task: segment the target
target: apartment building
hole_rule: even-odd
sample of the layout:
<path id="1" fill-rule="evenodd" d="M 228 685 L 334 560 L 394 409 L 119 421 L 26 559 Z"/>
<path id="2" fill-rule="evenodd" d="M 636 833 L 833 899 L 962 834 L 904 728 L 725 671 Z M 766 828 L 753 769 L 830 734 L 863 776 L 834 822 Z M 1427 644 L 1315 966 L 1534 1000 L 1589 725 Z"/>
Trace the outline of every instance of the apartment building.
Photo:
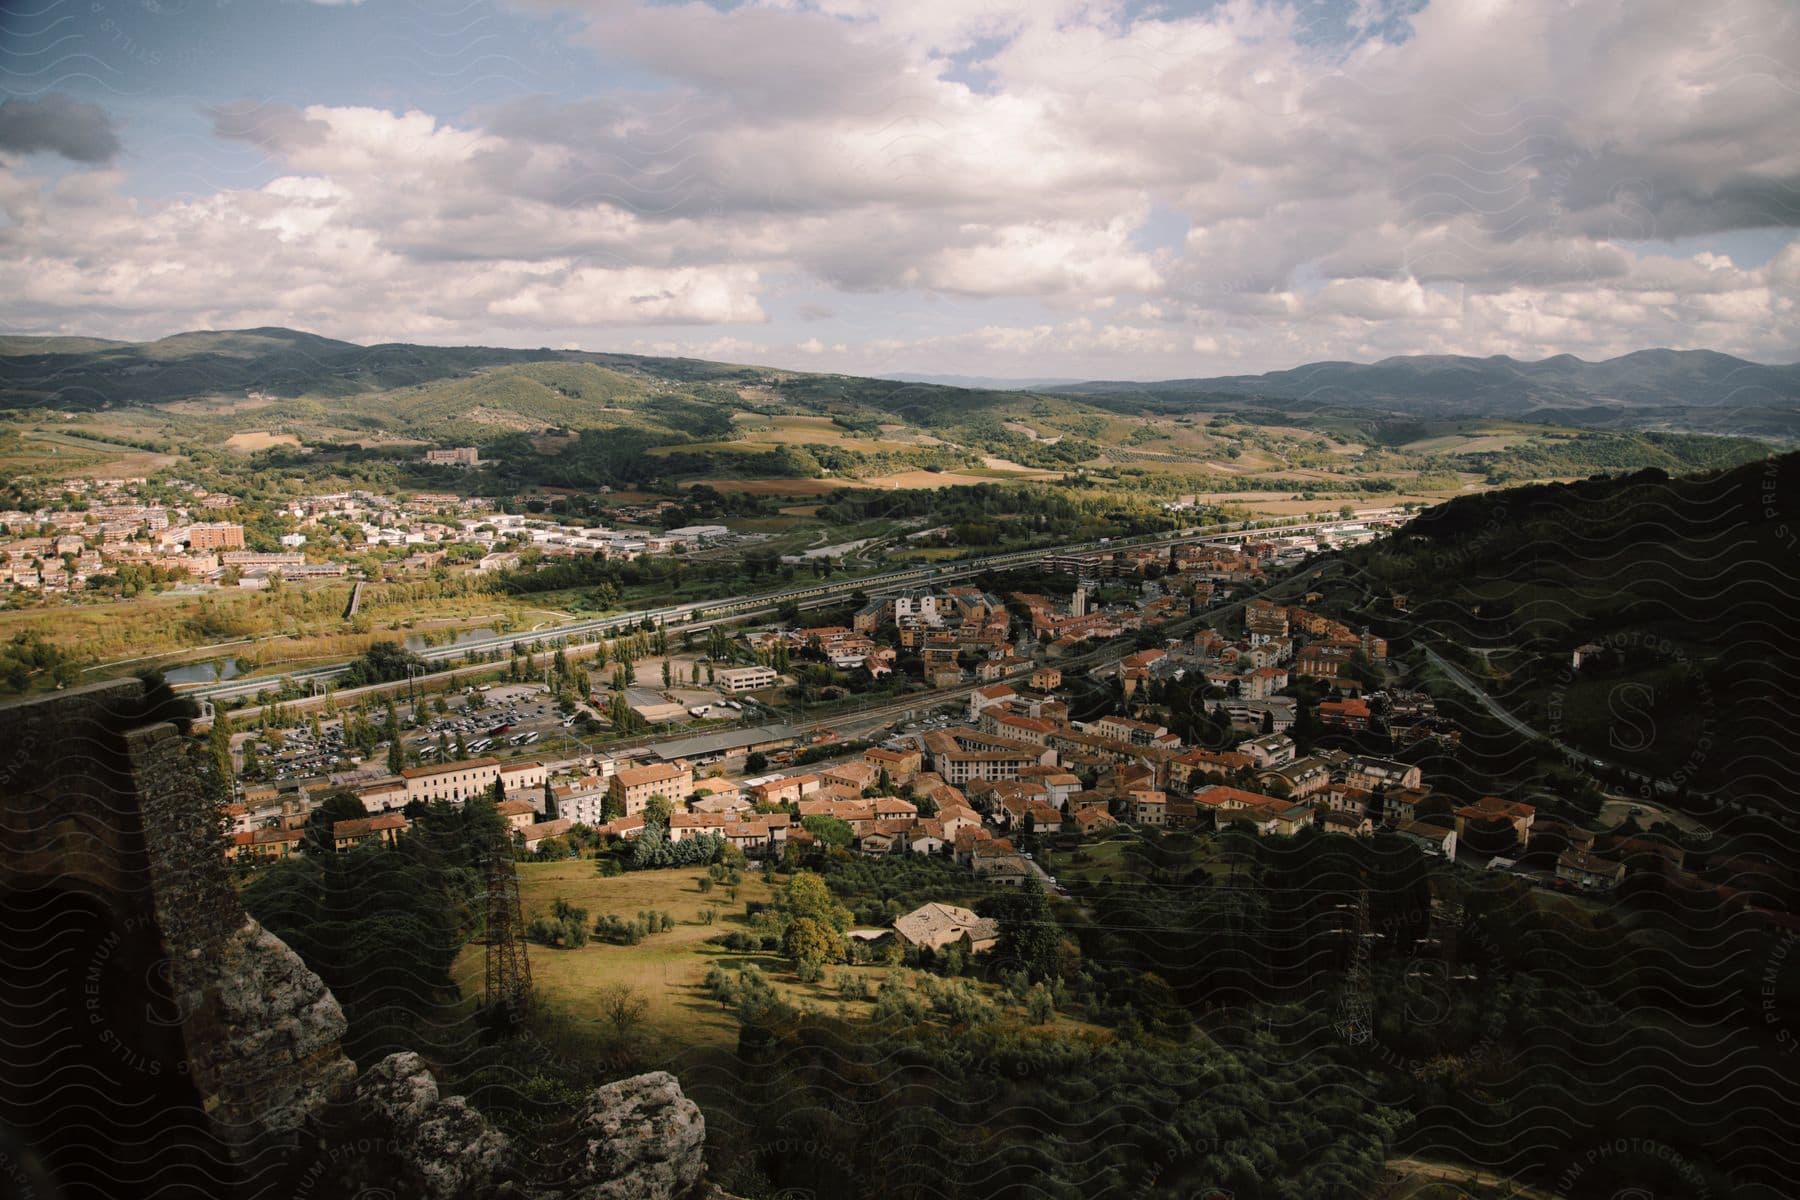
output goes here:
<path id="1" fill-rule="evenodd" d="M 187 528 L 186 544 L 190 550 L 208 551 L 215 550 L 240 549 L 244 547 L 244 530 L 241 524 L 218 522 L 193 524 Z"/>
<path id="2" fill-rule="evenodd" d="M 692 770 L 685 762 L 671 763 L 621 769 L 610 781 L 609 791 L 627 817 L 641 814 L 652 796 L 661 795 L 673 805 L 680 806 L 693 790 Z"/>
<path id="3" fill-rule="evenodd" d="M 973 780 L 1017 779 L 1021 770 L 1036 765 L 1055 766 L 1058 760 L 1054 750 L 1011 738 L 963 727 L 929 733 L 924 736 L 924 749 L 930 757 L 932 769 L 951 786 L 958 786 Z"/>

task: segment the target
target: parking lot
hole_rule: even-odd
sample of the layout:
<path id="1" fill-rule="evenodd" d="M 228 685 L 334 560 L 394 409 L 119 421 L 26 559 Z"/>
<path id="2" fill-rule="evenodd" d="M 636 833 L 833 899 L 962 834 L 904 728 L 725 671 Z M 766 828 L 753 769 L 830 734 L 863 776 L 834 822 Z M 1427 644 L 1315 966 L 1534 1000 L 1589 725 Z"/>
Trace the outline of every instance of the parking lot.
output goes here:
<path id="1" fill-rule="evenodd" d="M 472 687 L 444 699 L 446 712 L 436 713 L 436 701 L 398 704 L 403 740 L 410 755 L 423 765 L 439 760 L 441 739 L 453 760 L 459 736 L 468 755 L 500 755 L 525 749 L 574 725 L 575 717 L 562 715 L 541 684 L 512 684 Z M 366 760 L 345 742 L 342 717 L 318 721 L 316 737 L 311 722 L 264 733 L 247 732 L 233 736 L 234 747 L 240 751 L 244 743 L 260 736 L 267 781 L 279 783 L 378 766 L 385 772 L 385 742 Z"/>

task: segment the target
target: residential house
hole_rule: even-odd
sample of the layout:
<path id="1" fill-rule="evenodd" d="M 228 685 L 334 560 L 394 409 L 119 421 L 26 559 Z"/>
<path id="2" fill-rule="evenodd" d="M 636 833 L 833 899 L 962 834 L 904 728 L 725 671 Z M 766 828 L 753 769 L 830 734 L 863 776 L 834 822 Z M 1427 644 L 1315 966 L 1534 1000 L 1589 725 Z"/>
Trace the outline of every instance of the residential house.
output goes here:
<path id="1" fill-rule="evenodd" d="M 226 849 L 227 857 L 258 862 L 278 861 L 303 852 L 303 831 L 298 829 L 264 828 L 232 835 Z"/>
<path id="2" fill-rule="evenodd" d="M 1606 890 L 1617 886 L 1625 876 L 1625 864 L 1577 850 L 1568 850 L 1559 855 L 1556 866 L 1556 877 L 1586 890 Z"/>
<path id="3" fill-rule="evenodd" d="M 1091 804 L 1076 809 L 1072 815 L 1073 820 L 1083 835 L 1089 836 L 1105 829 L 1116 827 L 1120 823 L 1110 813 L 1105 804 Z"/>
<path id="4" fill-rule="evenodd" d="M 1277 780 L 1285 787 L 1287 796 L 1292 799 L 1299 799 L 1326 791 L 1331 785 L 1331 770 L 1327 763 L 1319 757 L 1309 755 L 1275 769 L 1259 772 L 1257 777 L 1260 785 L 1273 787 Z"/>
<path id="5" fill-rule="evenodd" d="M 972 690 L 969 697 L 969 720 L 978 722 L 984 710 L 995 705 L 1002 705 L 1014 698 L 1017 694 L 1012 687 L 1002 684 L 994 684 Z"/>
<path id="6" fill-rule="evenodd" d="M 1420 787 L 1422 774 L 1418 766 L 1387 759 L 1367 756 L 1358 756 L 1350 758 L 1345 766 L 1344 783 L 1367 790 L 1403 788 L 1411 789 Z"/>
<path id="7" fill-rule="evenodd" d="M 904 786 L 920 773 L 923 763 L 923 754 L 917 750 L 893 750 L 880 747 L 874 747 L 864 752 L 863 761 L 878 772 L 885 770 L 890 781 L 897 786 Z"/>
<path id="8" fill-rule="evenodd" d="M 1466 842 L 1468 825 L 1472 822 L 1478 825 L 1496 825 L 1503 823 L 1510 825 L 1515 838 L 1521 846 L 1527 846 L 1535 816 L 1535 807 L 1526 803 L 1506 800 L 1499 797 L 1489 796 L 1480 799 L 1474 804 L 1455 809 L 1455 828 L 1459 839 Z"/>
<path id="9" fill-rule="evenodd" d="M 1392 788 L 1384 795 L 1382 808 L 1383 818 L 1387 823 L 1399 826 L 1418 820 L 1420 805 L 1431 797 L 1431 789 L 1427 787 L 1405 788 Z"/>
<path id="10" fill-rule="evenodd" d="M 396 812 L 358 819 L 335 822 L 333 828 L 334 847 L 341 851 L 366 842 L 378 842 L 391 846 L 397 844 L 401 833 L 410 827 L 411 821 Z"/>
<path id="11" fill-rule="evenodd" d="M 1321 726 L 1355 732 L 1367 731 L 1370 727 L 1372 718 L 1369 703 L 1361 698 L 1348 698 L 1340 700 L 1322 700 L 1319 705 L 1319 718 Z"/>
<path id="12" fill-rule="evenodd" d="M 520 799 L 506 801 L 496 806 L 496 812 L 507 824 L 510 830 L 520 830 L 536 821 L 537 814 L 531 802 Z"/>
<path id="13" fill-rule="evenodd" d="M 1428 853 L 1437 854 L 1451 860 L 1455 859 L 1457 834 L 1454 829 L 1445 826 L 1413 820 L 1405 820 L 1396 825 L 1396 833 Z"/>
<path id="14" fill-rule="evenodd" d="M 1355 812 L 1342 810 L 1328 810 L 1322 814 L 1319 821 L 1320 827 L 1327 832 L 1345 834 L 1353 836 L 1370 836 L 1373 832 L 1373 823 L 1367 816 Z"/>
<path id="15" fill-rule="evenodd" d="M 1271 769 L 1284 766 L 1295 761 L 1297 748 L 1293 739 L 1285 734 L 1273 733 L 1247 740 L 1237 747 L 1238 752 L 1249 757 L 1256 766 L 1263 769 Z"/>
<path id="16" fill-rule="evenodd" d="M 547 841 L 565 834 L 573 827 L 574 822 L 566 817 L 525 825 L 520 831 L 526 852 L 535 852 Z"/>
<path id="17" fill-rule="evenodd" d="M 997 943 L 999 934 L 997 922 L 990 918 L 982 918 L 967 908 L 932 902 L 895 919 L 893 924 L 896 934 L 904 943 L 922 949 L 938 951 L 967 939 L 971 950 L 977 952 L 989 951 Z"/>
<path id="18" fill-rule="evenodd" d="M 1133 822 L 1139 825 L 1156 828 L 1166 827 L 1168 823 L 1168 797 L 1165 792 L 1145 789 L 1131 792 L 1129 807 Z"/>

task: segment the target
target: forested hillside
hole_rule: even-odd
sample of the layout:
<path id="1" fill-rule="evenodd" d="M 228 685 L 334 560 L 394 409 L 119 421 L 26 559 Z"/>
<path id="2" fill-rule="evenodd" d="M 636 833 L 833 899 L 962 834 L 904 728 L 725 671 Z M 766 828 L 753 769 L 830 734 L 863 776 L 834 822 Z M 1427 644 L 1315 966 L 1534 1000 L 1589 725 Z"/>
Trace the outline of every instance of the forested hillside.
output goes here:
<path id="1" fill-rule="evenodd" d="M 1592 754 L 1667 779 L 1703 809 L 1720 802 L 1765 811 L 1792 808 L 1797 773 L 1785 746 L 1800 704 L 1800 645 L 1789 626 L 1800 578 L 1800 455 L 1790 454 L 1712 474 L 1676 477 L 1652 469 L 1621 478 L 1525 487 L 1463 497 L 1421 515 L 1398 537 L 1355 553 L 1350 560 L 1376 597 L 1403 596 L 1408 611 L 1385 618 L 1403 636 L 1416 636 L 1479 677 L 1503 705 L 1533 726 Z"/>

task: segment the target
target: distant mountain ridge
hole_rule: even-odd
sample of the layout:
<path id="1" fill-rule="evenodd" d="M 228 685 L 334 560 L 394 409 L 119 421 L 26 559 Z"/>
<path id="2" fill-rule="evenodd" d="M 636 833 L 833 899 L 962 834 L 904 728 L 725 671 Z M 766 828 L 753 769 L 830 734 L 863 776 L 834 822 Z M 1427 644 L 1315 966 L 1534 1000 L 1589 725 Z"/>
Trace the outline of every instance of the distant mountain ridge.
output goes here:
<path id="1" fill-rule="evenodd" d="M 1370 364 L 1324 361 L 1264 374 L 1150 382 L 1096 381 L 1043 389 L 1057 394 L 1141 400 L 1158 404 L 1199 404 L 1228 397 L 1311 401 L 1320 404 L 1391 409 L 1423 415 L 1526 415 L 1536 410 L 1592 407 L 1779 408 L 1800 405 L 1800 364 L 1763 365 L 1713 351 L 1649 349 L 1593 363 L 1565 354 L 1529 363 L 1506 356 L 1396 356 Z"/>
<path id="2" fill-rule="evenodd" d="M 646 385 L 658 380 L 688 386 L 751 386 L 782 378 L 802 411 L 839 412 L 847 403 L 931 426 L 1036 395 L 1126 414 L 1282 407 L 1291 411 L 1348 410 L 1413 417 L 1511 417 L 1605 429 L 1711 432 L 1800 441 L 1800 364 L 1764 365 L 1710 351 L 1646 350 L 1595 363 L 1564 354 L 1531 363 L 1506 357 L 1410 356 L 1370 363 L 1318 362 L 1267 374 L 1148 382 L 1013 380 L 968 376 L 899 375 L 885 379 L 592 351 L 387 343 L 365 346 L 280 327 L 187 332 L 140 344 L 87 337 L 0 336 L 0 408 L 95 409 L 260 391 L 274 396 L 347 398 L 466 378 L 487 370 L 549 363 L 584 364 L 630 375 Z"/>
<path id="3" fill-rule="evenodd" d="M 901 372 L 877 375 L 876 378 L 905 382 L 984 390 L 1039 390 L 1077 386 L 1085 382 L 1077 377 L 1019 377 L 973 376 L 949 374 L 910 373 Z"/>

